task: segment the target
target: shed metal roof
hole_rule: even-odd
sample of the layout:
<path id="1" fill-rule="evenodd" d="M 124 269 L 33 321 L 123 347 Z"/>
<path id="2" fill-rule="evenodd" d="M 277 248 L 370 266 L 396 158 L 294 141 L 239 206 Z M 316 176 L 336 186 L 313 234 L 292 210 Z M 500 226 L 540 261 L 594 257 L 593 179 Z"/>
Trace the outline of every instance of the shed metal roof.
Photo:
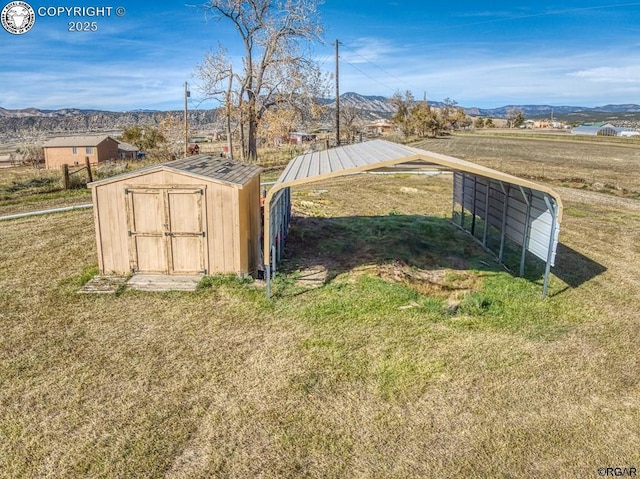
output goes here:
<path id="1" fill-rule="evenodd" d="M 163 169 L 175 171 L 193 176 L 217 180 L 218 181 L 238 185 L 243 185 L 252 179 L 262 171 L 262 168 L 256 165 L 237 162 L 220 157 L 204 154 L 200 154 L 151 166 L 113 176 L 90 184 L 92 186 L 118 181 L 126 178 L 133 177 Z"/>

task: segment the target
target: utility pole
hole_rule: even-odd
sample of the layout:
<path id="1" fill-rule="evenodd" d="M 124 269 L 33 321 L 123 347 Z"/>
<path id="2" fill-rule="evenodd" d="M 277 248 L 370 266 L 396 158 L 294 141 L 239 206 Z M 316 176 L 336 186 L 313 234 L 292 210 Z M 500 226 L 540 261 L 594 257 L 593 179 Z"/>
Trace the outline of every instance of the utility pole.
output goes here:
<path id="1" fill-rule="evenodd" d="M 188 155 L 188 99 L 190 95 L 188 88 L 188 84 L 185 80 L 184 89 L 185 87 L 184 94 L 184 143 L 185 141 L 184 150 L 184 156 L 187 157 Z"/>
<path id="2" fill-rule="evenodd" d="M 226 96 L 226 105 L 227 127 L 227 136 L 228 158 L 233 160 L 233 149 L 231 131 L 231 94 L 233 79 L 233 74 L 232 67 L 230 67 L 229 76 L 229 84 Z"/>
<path id="3" fill-rule="evenodd" d="M 336 94 L 335 108 L 336 112 L 336 145 L 340 147 L 340 104 L 339 81 L 339 41 L 337 38 L 335 41 L 335 78 L 336 82 L 335 86 Z"/>

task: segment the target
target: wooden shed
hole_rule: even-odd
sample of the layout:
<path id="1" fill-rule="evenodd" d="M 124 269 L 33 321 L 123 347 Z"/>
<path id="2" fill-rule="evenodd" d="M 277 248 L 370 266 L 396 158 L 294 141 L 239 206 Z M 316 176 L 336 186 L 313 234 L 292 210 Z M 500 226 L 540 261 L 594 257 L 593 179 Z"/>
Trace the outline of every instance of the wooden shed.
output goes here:
<path id="1" fill-rule="evenodd" d="M 146 273 L 151 274 L 251 274 L 257 270 L 260 256 L 261 217 L 260 208 L 260 167 L 208 155 L 197 155 L 122 174 L 89 184 L 92 194 L 100 274 Z"/>

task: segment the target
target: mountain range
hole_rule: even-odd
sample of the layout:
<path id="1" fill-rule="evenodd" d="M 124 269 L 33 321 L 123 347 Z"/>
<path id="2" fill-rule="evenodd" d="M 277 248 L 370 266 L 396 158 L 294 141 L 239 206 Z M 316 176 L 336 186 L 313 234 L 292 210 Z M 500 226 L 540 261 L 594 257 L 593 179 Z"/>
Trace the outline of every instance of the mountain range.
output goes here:
<path id="1" fill-rule="evenodd" d="M 527 119 L 548 119 L 552 118 L 563 119 L 570 121 L 572 117 L 577 121 L 588 121 L 592 116 L 594 121 L 602 120 L 604 116 L 619 118 L 629 117 L 635 119 L 640 117 L 640 105 L 634 104 L 627 104 L 615 105 L 614 104 L 597 107 L 568 106 L 534 105 L 506 105 L 498 108 L 488 109 L 461 106 L 467 115 L 475 117 L 496 118 L 507 118 L 510 110 L 515 109 L 521 109 Z M 351 105 L 363 112 L 376 114 L 380 117 L 389 117 L 393 115 L 395 109 L 388 98 L 380 96 L 365 96 L 357 93 L 349 92 L 340 96 L 340 105 Z M 444 106 L 444 102 L 428 101 L 429 105 L 435 108 L 440 108 Z"/>
<path id="2" fill-rule="evenodd" d="M 148 110 L 137 110 L 122 112 L 69 108 L 54 110 L 31 108 L 10 110 L 0 107 L 0 136 L 5 137 L 10 134 L 18 132 L 67 132 L 113 130 L 134 124 L 158 124 L 167 112 Z M 538 119 L 551 118 L 578 123 L 593 121 L 603 121 L 636 122 L 640 119 L 640 104 L 623 104 L 594 107 L 535 105 L 508 105 L 491 109 L 472 107 L 463 107 L 468 115 L 489 118 L 506 118 L 510 109 L 521 109 L 527 119 Z M 370 120 L 393 117 L 395 109 L 389 98 L 381 96 L 367 96 L 352 92 L 341 94 L 340 101 L 341 107 L 351 106 L 357 110 L 361 120 Z M 189 123 L 194 127 L 213 127 L 218 116 L 215 110 L 189 110 Z M 428 101 L 432 107 L 438 108 L 444 106 L 442 102 Z M 332 109 L 334 100 L 325 98 L 322 102 Z M 182 117 L 182 111 L 172 112 Z"/>

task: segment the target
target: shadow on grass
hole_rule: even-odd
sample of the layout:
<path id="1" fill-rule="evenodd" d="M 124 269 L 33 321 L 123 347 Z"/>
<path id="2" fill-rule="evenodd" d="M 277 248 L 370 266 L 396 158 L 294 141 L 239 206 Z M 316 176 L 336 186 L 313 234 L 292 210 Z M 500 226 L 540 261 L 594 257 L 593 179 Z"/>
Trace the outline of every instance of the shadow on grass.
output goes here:
<path id="1" fill-rule="evenodd" d="M 506 268 L 497 262 L 493 255 L 487 252 L 474 240 L 454 226 L 448 218 L 411 215 L 391 215 L 387 216 L 361 216 L 322 218 L 312 217 L 293 217 L 280 271 L 289 274 L 311 268 L 324 269 L 324 282 L 328 282 L 337 276 L 362 266 L 383 266 L 398 263 L 421 270 L 474 270 L 490 272 L 502 272 Z M 603 272 L 606 268 L 574 250 L 559 243 L 555 267 L 552 273 L 573 289 Z M 532 255 L 527 254 L 525 278 L 542 285 L 544 274 L 544 263 Z M 519 271 L 520 251 L 512 249 L 504 256 L 508 271 Z"/>
<path id="2" fill-rule="evenodd" d="M 605 272 L 607 268 L 587 257 L 581 253 L 559 242 L 556 255 L 556 265 L 552 270 L 553 274 L 566 283 L 568 287 L 575 288 Z"/>
<path id="3" fill-rule="evenodd" d="M 454 270 L 503 271 L 502 267 L 479 245 L 444 218 L 413 215 L 391 215 L 385 216 L 361 216 L 322 218 L 312 217 L 293 217 L 283 259 L 279 271 L 289 274 L 304 271 L 305 276 L 321 269 L 324 282 L 329 282 L 337 276 L 360 267 L 373 266 L 383 275 L 392 276 L 414 270 L 420 273 L 439 270 Z M 455 283 L 446 286 L 455 289 Z"/>

